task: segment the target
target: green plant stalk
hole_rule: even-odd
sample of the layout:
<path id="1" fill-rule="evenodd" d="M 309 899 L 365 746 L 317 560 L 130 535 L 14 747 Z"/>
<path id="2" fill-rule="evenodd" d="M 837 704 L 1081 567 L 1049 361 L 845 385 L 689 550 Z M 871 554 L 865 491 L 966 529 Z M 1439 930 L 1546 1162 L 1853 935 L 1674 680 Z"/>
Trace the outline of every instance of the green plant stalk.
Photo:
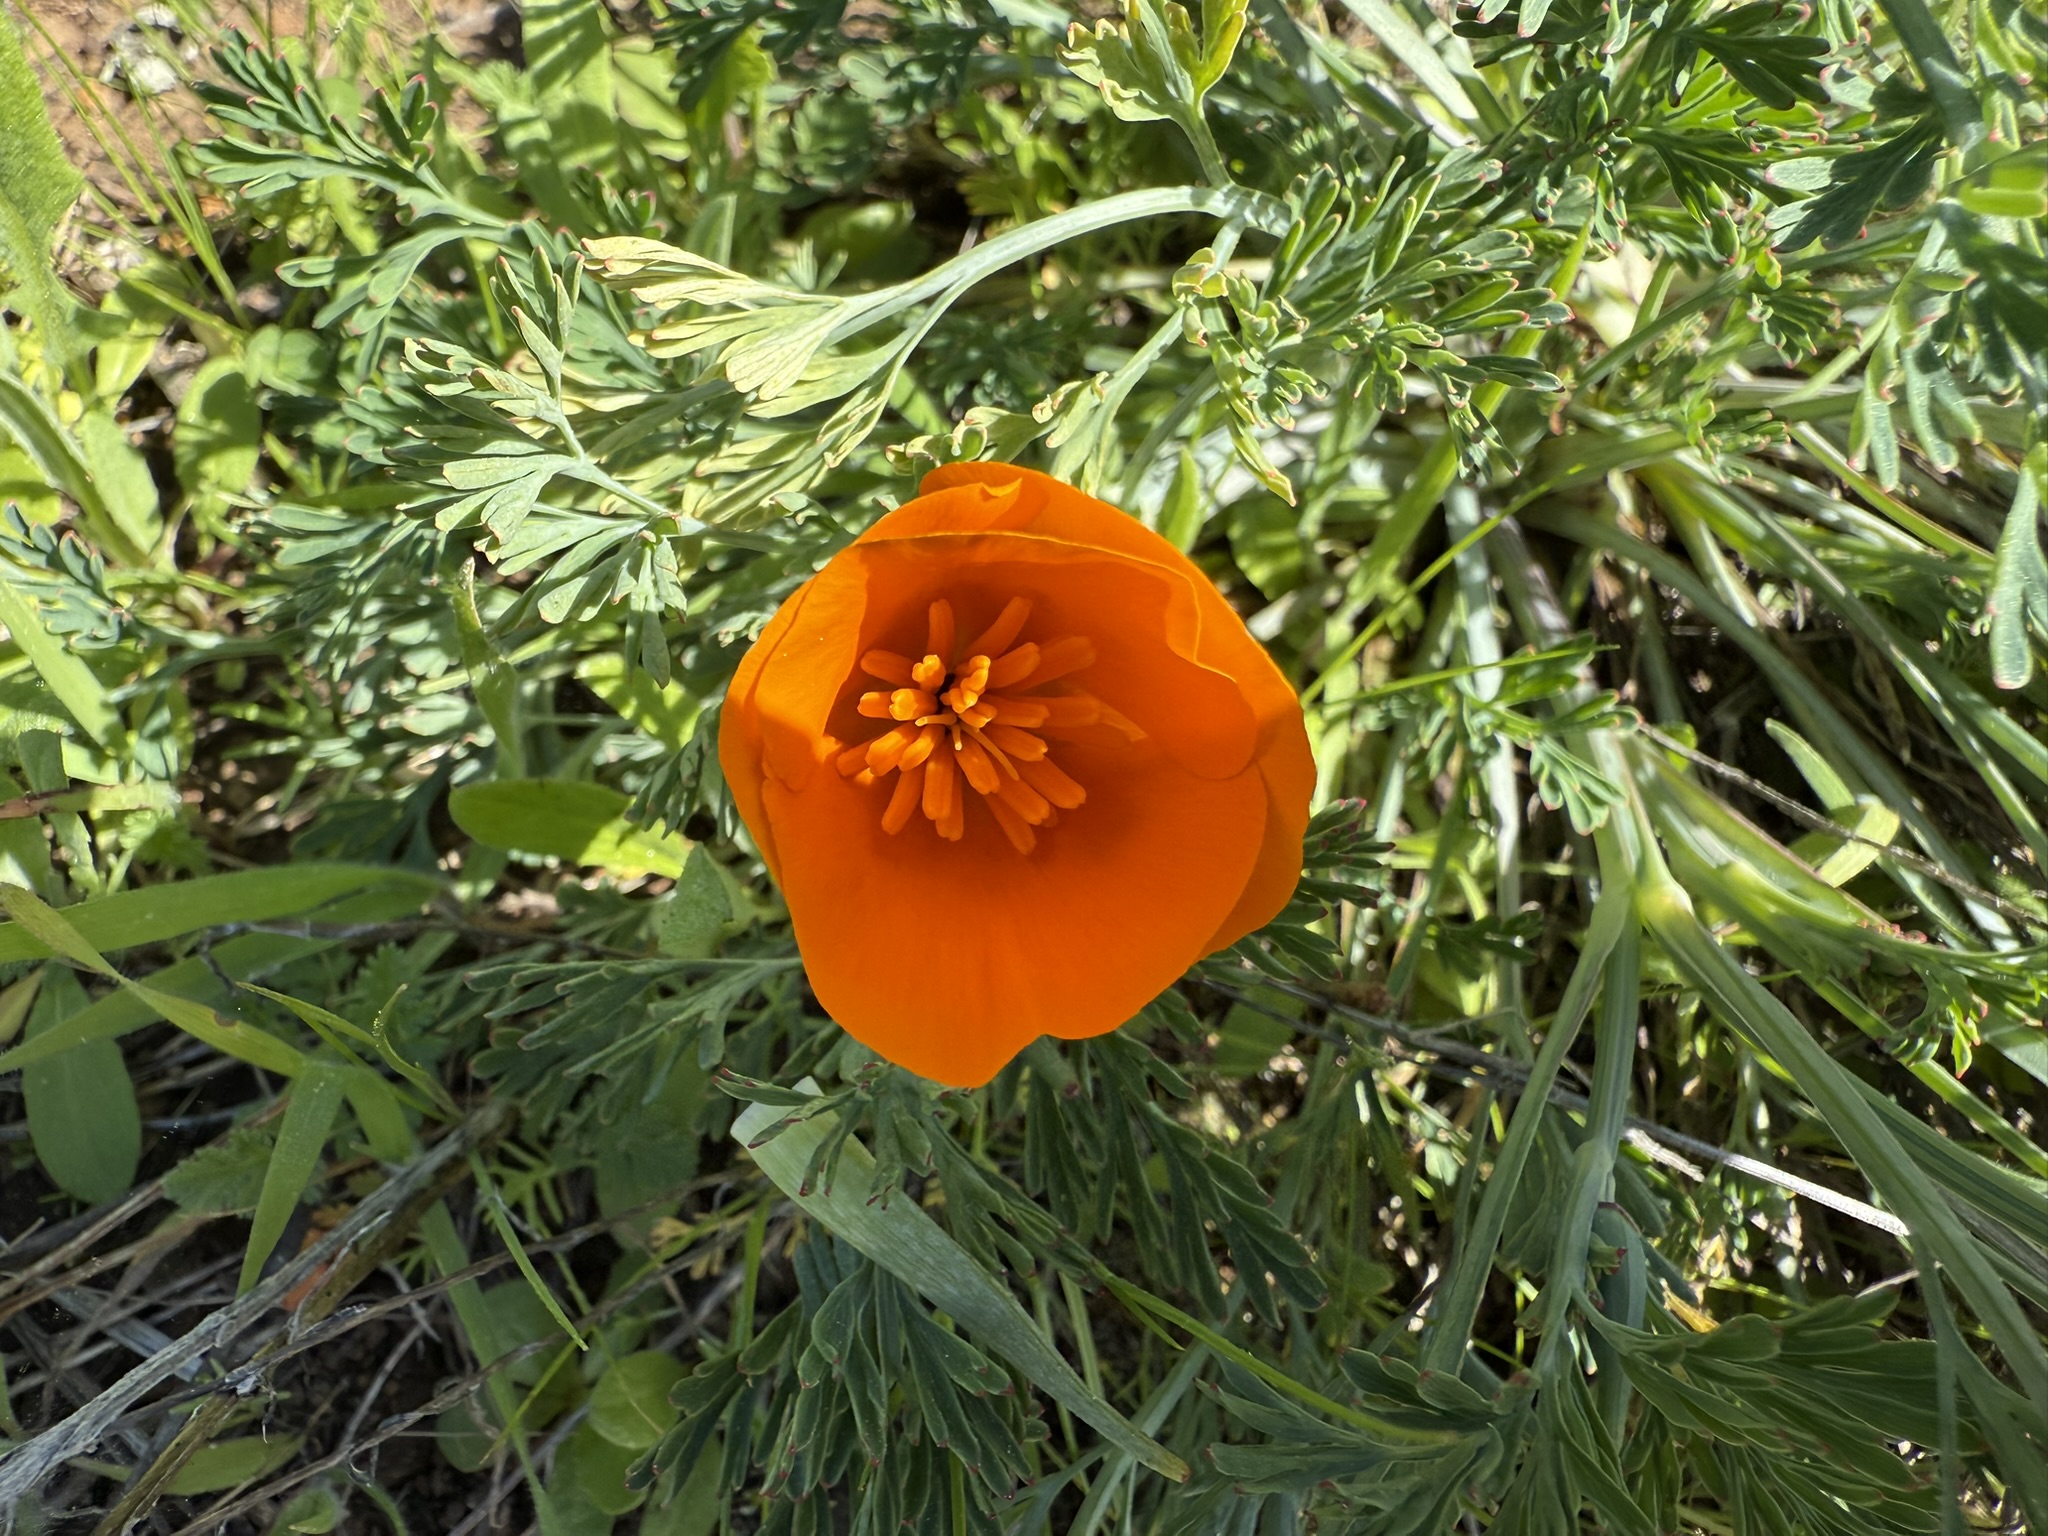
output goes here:
<path id="1" fill-rule="evenodd" d="M 956 288 L 963 291 L 1018 261 L 1065 242 L 1123 224 L 1188 213 L 1206 214 L 1275 234 L 1285 233 L 1290 221 L 1284 205 L 1271 196 L 1231 186 L 1211 187 L 1184 186 L 1146 189 L 1099 199 L 1008 231 L 942 263 L 915 279 L 846 303 L 843 314 L 827 334 L 825 346 L 834 345 L 893 316 Z"/>
<path id="2" fill-rule="evenodd" d="M 1455 1373 L 1469 1345 L 1488 1276 L 1527 1162 L 1549 1108 L 1549 1090 L 1592 1005 L 1596 984 L 1624 928 L 1634 924 L 1630 887 L 1611 881 L 1602 890 L 1567 987 L 1519 1097 L 1475 1215 L 1432 1306 L 1420 1363 L 1424 1369 Z"/>
<path id="3" fill-rule="evenodd" d="M 1480 699 L 1489 703 L 1497 699 L 1503 682 L 1497 670 L 1503 663 L 1502 637 L 1495 616 L 1488 560 L 1473 537 L 1483 525 L 1477 495 L 1469 485 L 1453 484 L 1445 501 L 1447 531 L 1465 547 L 1453 562 L 1464 626 L 1463 649 L 1476 670 L 1474 689 Z M 1520 852 L 1523 819 L 1514 745 L 1503 734 L 1494 742 L 1483 766 L 1494 844 L 1495 911 L 1505 915 L 1519 913 L 1522 907 Z M 1492 984 L 1488 1006 L 1504 1011 L 1508 1023 L 1510 1049 L 1525 1059 L 1530 1053 L 1522 968 L 1505 955 L 1492 955 L 1487 962 Z"/>
<path id="4" fill-rule="evenodd" d="M 2015 1159 L 2042 1178 L 2048 1178 L 2048 1152 L 2008 1123 L 1951 1073 L 1933 1061 L 1915 1060 L 1901 1062 L 1922 1084 Z M 1882 1043 L 1891 1032 L 1881 1018 L 1839 982 L 1826 976 L 1808 975 L 1802 979 L 1833 1008 L 1872 1039 Z"/>
<path id="5" fill-rule="evenodd" d="M 1839 614 L 1894 665 L 1911 689 L 1974 765 L 2041 865 L 2048 865 L 2048 831 L 1996 759 L 2000 754 L 2048 790 L 2048 750 L 2003 712 L 1992 708 L 1952 674 L 1906 643 L 1826 564 L 1786 531 L 1774 515 L 1737 494 L 1709 483 L 1702 468 L 1683 455 L 1675 460 L 1638 471 L 1665 504 L 1680 506 L 1735 542 L 1752 542 L 1771 555 L 1780 566 L 1829 598 Z M 1740 539 L 1742 533 L 1754 533 L 1753 542 Z"/>
<path id="6" fill-rule="evenodd" d="M 1572 1191 L 1556 1236 L 1544 1279 L 1543 1336 L 1535 1371 L 1539 1381 L 1551 1382 L 1567 1360 L 1570 1309 L 1584 1286 L 1595 1214 L 1601 1202 L 1612 1198 L 1615 1160 L 1626 1122 L 1640 1003 L 1641 957 L 1639 924 L 1623 922 L 1602 967 L 1602 993 L 1595 1034 L 1595 1055 L 1585 1138 L 1575 1154 Z M 1621 885 L 1631 897 L 1640 893 L 1621 866 L 1620 840 L 1604 829 L 1601 836 L 1603 883 Z"/>
<path id="7" fill-rule="evenodd" d="M 1767 636 L 1742 623 L 1681 561 L 1606 522 L 1580 512 L 1549 510 L 1530 521 L 1590 547 L 1603 548 L 1647 572 L 1658 583 L 1677 592 L 1753 660 L 1797 718 L 1803 734 L 1821 751 L 1854 792 L 1872 791 L 1894 812 L 1930 859 L 1953 872 L 1968 867 L 1921 808 L 1890 762 L 1867 744 L 1803 670 Z M 1888 866 L 1888 871 L 1950 936 L 1973 944 L 1978 939 L 1943 887 L 1906 866 Z M 1983 933 L 2009 935 L 2011 930 L 1994 910 L 1969 902 L 1970 917 Z"/>
<path id="8" fill-rule="evenodd" d="M 1747 1038 L 1755 1048 L 1783 1064 L 1884 1199 L 1905 1219 L 1921 1261 L 1941 1263 L 1984 1325 L 2043 1425 L 2048 1430 L 2048 1351 L 2005 1287 L 1993 1278 L 1993 1265 L 1960 1223 L 1948 1201 L 1916 1165 L 1861 1097 L 1847 1071 L 1813 1039 L 1791 1012 L 1710 935 L 1694 913 L 1691 900 L 1652 850 L 1640 883 L 1638 906 L 1648 930 L 1724 1021 Z"/>

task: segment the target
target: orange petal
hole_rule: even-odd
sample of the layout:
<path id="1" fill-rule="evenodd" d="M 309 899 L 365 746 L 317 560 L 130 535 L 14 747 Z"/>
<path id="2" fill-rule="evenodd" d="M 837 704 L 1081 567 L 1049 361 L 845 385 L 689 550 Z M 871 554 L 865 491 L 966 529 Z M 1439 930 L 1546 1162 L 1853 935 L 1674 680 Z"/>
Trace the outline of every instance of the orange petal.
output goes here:
<path id="1" fill-rule="evenodd" d="M 1287 904 L 1301 881 L 1302 847 L 1317 776 L 1316 766 L 1305 733 L 1275 729 L 1259 757 L 1256 767 L 1266 786 L 1267 826 L 1259 858 L 1239 900 L 1211 940 L 1210 952 L 1223 949 L 1272 920 Z"/>
<path id="2" fill-rule="evenodd" d="M 1086 808 L 1070 812 L 1024 857 L 983 820 L 955 844 L 914 823 L 892 839 L 877 821 L 875 799 L 835 775 L 816 775 L 801 793 L 770 779 L 765 798 L 788 858 L 782 883 L 812 986 L 825 1011 L 869 1047 L 929 1079 L 965 1087 L 983 1083 L 1041 1033 L 1080 1038 L 1118 1028 L 1198 959 L 1244 887 L 1266 828 L 1265 786 L 1256 771 L 1223 780 L 1196 777 L 1150 743 L 1134 748 L 1075 748 L 1074 771 L 1094 784 Z M 975 935 L 975 943 L 950 945 L 943 976 L 905 977 L 905 946 L 936 933 Z"/>
<path id="3" fill-rule="evenodd" d="M 720 715 L 718 750 L 721 771 L 740 814 L 773 877 L 780 879 L 780 863 L 762 796 L 765 756 L 764 734 L 756 698 L 759 679 L 769 657 L 779 650 L 801 615 L 810 589 L 808 581 L 786 599 L 742 658 L 727 689 Z"/>

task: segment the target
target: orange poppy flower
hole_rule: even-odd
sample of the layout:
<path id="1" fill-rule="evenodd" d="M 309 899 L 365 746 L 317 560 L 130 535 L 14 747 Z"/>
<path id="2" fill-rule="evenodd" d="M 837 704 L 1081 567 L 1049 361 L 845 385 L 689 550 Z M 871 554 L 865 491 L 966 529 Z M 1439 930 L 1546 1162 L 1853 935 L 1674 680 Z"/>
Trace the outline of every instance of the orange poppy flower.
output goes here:
<path id="1" fill-rule="evenodd" d="M 1038 1035 L 1085 1038 L 1119 1027 L 1195 962 L 1271 920 L 1295 889 L 1315 772 L 1297 695 L 1212 584 L 1176 549 L 1123 512 L 1032 470 L 975 462 L 934 470 L 915 499 L 881 519 L 786 600 L 739 665 L 723 708 L 719 757 L 737 807 L 786 898 L 812 987 L 825 1011 L 870 1049 L 923 1076 L 955 1086 L 981 1085 Z"/>

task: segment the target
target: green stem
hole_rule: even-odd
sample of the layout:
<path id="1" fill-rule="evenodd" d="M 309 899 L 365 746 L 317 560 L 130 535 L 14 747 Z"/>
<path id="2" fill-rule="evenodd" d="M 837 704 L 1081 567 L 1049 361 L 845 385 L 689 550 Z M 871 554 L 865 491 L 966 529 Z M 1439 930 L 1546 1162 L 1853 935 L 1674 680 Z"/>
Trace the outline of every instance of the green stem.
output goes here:
<path id="1" fill-rule="evenodd" d="M 1091 201 L 1079 207 L 1016 228 L 972 248 L 908 282 L 848 302 L 842 316 L 829 333 L 825 345 L 835 344 L 955 287 L 966 289 L 1005 267 L 1041 251 L 1110 227 L 1186 213 L 1204 214 L 1257 227 L 1270 233 L 1283 233 L 1291 221 L 1285 206 L 1276 198 L 1232 186 L 1218 188 L 1185 186 L 1147 189 Z"/>
<path id="2" fill-rule="evenodd" d="M 1560 1067 L 1591 1007 L 1596 983 L 1625 927 L 1634 928 L 1629 886 L 1610 881 L 1596 903 L 1591 923 L 1563 998 L 1519 1098 L 1475 1216 L 1432 1309 L 1421 1361 L 1423 1369 L 1456 1372 L 1467 1348 L 1496 1251 L 1541 1125 L 1550 1107 L 1550 1093 Z"/>

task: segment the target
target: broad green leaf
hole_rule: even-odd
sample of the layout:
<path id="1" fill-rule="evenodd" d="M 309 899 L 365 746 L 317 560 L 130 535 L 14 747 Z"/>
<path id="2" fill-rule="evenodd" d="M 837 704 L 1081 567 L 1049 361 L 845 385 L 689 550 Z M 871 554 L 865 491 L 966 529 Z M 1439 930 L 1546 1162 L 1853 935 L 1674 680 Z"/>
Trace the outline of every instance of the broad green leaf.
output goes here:
<path id="1" fill-rule="evenodd" d="M 63 511 L 61 495 L 42 473 L 33 458 L 24 450 L 10 442 L 0 447 L 0 507 L 15 505 L 29 522 L 46 526 L 57 521 Z"/>
<path id="2" fill-rule="evenodd" d="M 617 649 L 594 652 L 578 664 L 577 677 L 644 735 L 678 752 L 689 741 L 703 706 L 677 680 L 658 686 L 642 668 L 629 668 Z"/>
<path id="3" fill-rule="evenodd" d="M 319 1165 L 344 1090 L 345 1069 L 318 1061 L 308 1064 L 289 1089 L 285 1109 L 251 1223 L 251 1230 L 237 1285 L 237 1294 L 245 1293 L 255 1283 Z"/>
<path id="4" fill-rule="evenodd" d="M 575 865 L 596 866 L 624 879 L 651 873 L 674 878 L 682 873 L 690 844 L 674 833 L 656 833 L 634 826 L 623 815 L 630 798 L 605 786 L 586 781 L 524 779 L 464 785 L 449 796 L 450 814 L 460 828 L 477 841 L 506 851 L 556 857 Z"/>
<path id="5" fill-rule="evenodd" d="M 724 926 L 734 917 L 730 898 L 718 866 L 701 845 L 692 845 L 671 895 L 662 902 L 657 918 L 657 943 L 663 954 L 681 958 L 702 958 L 709 955 Z"/>
<path id="6" fill-rule="evenodd" d="M 251 1483 L 285 1466 L 297 1453 L 304 1437 L 279 1434 L 242 1437 L 212 1442 L 197 1449 L 170 1480 L 166 1491 L 175 1496 L 191 1496 L 217 1492 Z"/>
<path id="7" fill-rule="evenodd" d="M 126 891 L 65 908 L 64 919 L 96 950 L 111 951 L 157 943 L 211 927 L 269 922 L 304 913 L 376 886 L 398 887 L 398 892 L 413 892 L 422 904 L 437 884 L 430 878 L 388 867 L 346 864 L 295 863 L 203 877 Z M 0 923 L 0 962 L 49 956 L 54 951 L 25 926 Z"/>
<path id="8" fill-rule="evenodd" d="M 548 145 L 563 165 L 600 165 L 616 153 L 617 131 L 614 82 L 606 26 L 608 12 L 600 0 L 529 0 L 520 10 L 526 68 L 537 100 L 546 115 Z"/>
<path id="9" fill-rule="evenodd" d="M 1009 1293 L 919 1207 L 904 1199 L 869 1205 L 864 1194 L 872 1185 L 873 1157 L 857 1138 L 846 1137 L 840 1155 L 840 1175 L 829 1189 L 806 1191 L 806 1169 L 833 1130 L 819 1118 L 800 1121 L 760 1146 L 752 1146 L 788 1113 L 757 1103 L 736 1118 L 732 1134 L 790 1200 L 834 1234 L 909 1285 L 985 1345 L 1017 1366 L 1029 1381 L 1137 1461 L 1176 1481 L 1186 1482 L 1191 1472 L 1182 1460 L 1133 1427 L 1116 1408 L 1083 1382 Z M 802 1089 L 815 1095 L 816 1085 L 806 1080 Z"/>
<path id="10" fill-rule="evenodd" d="M 164 1193 L 183 1211 L 212 1214 L 253 1210 L 261 1196 L 276 1143 L 270 1128 L 244 1125 L 235 1127 L 222 1141 L 198 1149 L 163 1176 Z"/>
<path id="11" fill-rule="evenodd" d="M 0 989 L 0 1046 L 5 1046 L 21 1029 L 39 993 L 46 970 L 40 968 Z"/>
<path id="12" fill-rule="evenodd" d="M 642 1351 L 616 1360 L 592 1390 L 589 1407 L 591 1427 L 612 1444 L 637 1453 L 657 1445 L 678 1417 L 678 1410 L 669 1403 L 670 1391 L 689 1371 L 678 1359 L 665 1351 Z"/>
<path id="13" fill-rule="evenodd" d="M 556 1459 L 557 1479 L 564 1477 L 575 1480 L 586 1500 L 607 1515 L 622 1515 L 639 1506 L 646 1498 L 646 1490 L 627 1488 L 626 1471 L 639 1457 L 640 1452 L 605 1438 L 590 1421 L 583 1424 L 564 1444 Z M 665 1408 L 667 1412 L 672 1419 L 676 1410 Z"/>
<path id="14" fill-rule="evenodd" d="M 162 535 L 158 488 L 144 456 L 131 442 L 127 432 L 106 409 L 88 412 L 75 427 L 81 453 L 113 523 L 139 551 L 154 550 Z"/>
<path id="15" fill-rule="evenodd" d="M 261 455 L 262 416 L 241 360 L 218 356 L 200 367 L 179 405 L 172 447 L 180 484 L 189 496 L 238 494 L 246 489 Z"/>
<path id="16" fill-rule="evenodd" d="M 690 1056 L 672 1066 L 660 1092 L 649 1102 L 637 1103 L 600 1131 L 595 1151 L 595 1193 L 600 1214 L 618 1218 L 634 1210 L 633 1223 L 643 1235 L 663 1215 L 673 1212 L 674 1206 L 640 1209 L 663 1195 L 679 1196 L 697 1171 L 701 1149 L 696 1123 L 706 1092 L 706 1075 Z"/>
<path id="17" fill-rule="evenodd" d="M 294 1496 L 279 1513 L 272 1528 L 273 1533 L 286 1533 L 290 1536 L 325 1536 L 339 1527 L 345 1513 L 345 1508 L 340 1498 L 327 1486 L 315 1486 Z"/>
<path id="18" fill-rule="evenodd" d="M 642 1518 L 639 1536 L 709 1536 L 718 1526 L 722 1502 L 718 1497 L 719 1452 L 715 1441 L 712 1447 L 699 1457 L 696 1465 L 667 1504 L 651 1507 Z"/>
<path id="19" fill-rule="evenodd" d="M 110 978 L 117 974 L 90 942 L 64 917 L 25 888 L 0 885 L 0 906 L 19 927 L 34 936 L 44 954 L 62 958 L 82 968 Z"/>
<path id="20" fill-rule="evenodd" d="M 1779 720 L 1767 719 L 1764 723 L 1766 731 L 1790 757 L 1825 809 L 1832 813 L 1848 812 L 1855 805 L 1855 795 L 1832 766 L 1803 737 Z"/>
<path id="21" fill-rule="evenodd" d="M 1841 887 L 1871 866 L 1879 855 L 1871 844 L 1887 844 L 1897 835 L 1901 822 L 1897 814 L 1873 796 L 1855 796 L 1832 766 L 1806 740 L 1781 721 L 1767 720 L 1764 727 L 1787 753 L 1823 805 L 1857 839 L 1853 842 L 1821 832 L 1806 833 L 1791 845 L 1791 852 L 1814 867 L 1815 873 L 1830 886 Z"/>
<path id="22" fill-rule="evenodd" d="M 30 1135 L 39 1161 L 59 1188 L 87 1205 L 105 1204 L 126 1193 L 133 1183 L 140 1155 L 141 1125 L 133 1089 L 120 1048 L 110 1041 L 96 1041 L 35 1064 L 23 1072 L 21 1087 Z M 86 1006 L 86 994 L 70 971 L 55 966 L 49 970 L 29 1022 L 29 1038 L 59 1025 Z"/>

